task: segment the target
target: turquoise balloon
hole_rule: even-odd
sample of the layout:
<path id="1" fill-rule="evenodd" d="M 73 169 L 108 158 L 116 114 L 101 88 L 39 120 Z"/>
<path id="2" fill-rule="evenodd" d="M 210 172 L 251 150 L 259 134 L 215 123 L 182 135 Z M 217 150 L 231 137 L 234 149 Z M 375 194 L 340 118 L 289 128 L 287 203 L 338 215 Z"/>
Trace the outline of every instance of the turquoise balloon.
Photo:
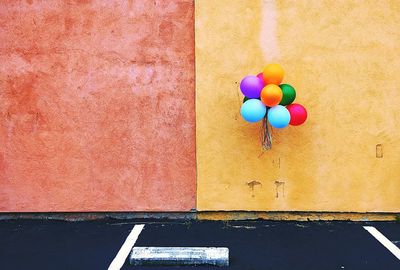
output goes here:
<path id="1" fill-rule="evenodd" d="M 289 125 L 290 119 L 290 114 L 288 110 L 283 106 L 282 105 L 278 105 L 269 109 L 268 112 L 267 116 L 268 120 L 272 127 L 279 128 L 283 128 Z"/>
<path id="2" fill-rule="evenodd" d="M 257 122 L 261 120 L 265 117 L 266 113 L 266 107 L 260 100 L 256 99 L 248 99 L 250 100 L 245 101 L 242 106 L 240 112 L 243 118 L 247 121 L 253 123 L 253 122 Z"/>

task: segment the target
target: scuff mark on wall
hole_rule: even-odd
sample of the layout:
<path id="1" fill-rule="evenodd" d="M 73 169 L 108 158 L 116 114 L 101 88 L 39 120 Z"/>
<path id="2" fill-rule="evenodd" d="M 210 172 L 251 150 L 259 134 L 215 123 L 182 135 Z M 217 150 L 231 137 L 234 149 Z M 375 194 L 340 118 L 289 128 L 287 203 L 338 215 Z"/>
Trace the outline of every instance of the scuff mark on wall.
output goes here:
<path id="1" fill-rule="evenodd" d="M 258 181 L 252 180 L 254 181 L 248 182 L 245 184 L 248 185 L 250 188 L 252 193 L 252 197 L 255 197 L 254 190 L 255 186 L 259 185 L 262 186 L 262 183 Z"/>
<path id="2" fill-rule="evenodd" d="M 281 167 L 281 159 L 279 156 L 279 158 L 275 160 L 275 159 L 272 160 L 272 164 L 276 166 L 280 169 Z"/>
<path id="3" fill-rule="evenodd" d="M 383 158 L 383 145 L 381 144 L 377 144 L 376 147 L 376 158 Z"/>
<path id="4" fill-rule="evenodd" d="M 281 197 L 285 197 L 285 182 L 283 181 L 275 181 L 276 189 L 276 198 L 279 198 L 279 195 L 281 195 Z"/>

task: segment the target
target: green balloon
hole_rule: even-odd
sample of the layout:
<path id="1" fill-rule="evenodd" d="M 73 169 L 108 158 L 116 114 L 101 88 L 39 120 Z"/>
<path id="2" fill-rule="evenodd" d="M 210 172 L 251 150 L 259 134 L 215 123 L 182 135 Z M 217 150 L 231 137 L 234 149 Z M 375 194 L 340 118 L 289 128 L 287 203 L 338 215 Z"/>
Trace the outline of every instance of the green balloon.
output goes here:
<path id="1" fill-rule="evenodd" d="M 243 100 L 243 103 L 250 99 L 252 99 L 245 96 Z M 256 98 L 259 100 L 260 100 L 260 98 Z"/>
<path id="2" fill-rule="evenodd" d="M 282 84 L 278 87 L 280 87 L 283 93 L 283 96 L 281 102 L 278 104 L 285 106 L 290 104 L 295 100 L 296 96 L 296 92 L 294 88 L 291 85 L 287 84 Z"/>

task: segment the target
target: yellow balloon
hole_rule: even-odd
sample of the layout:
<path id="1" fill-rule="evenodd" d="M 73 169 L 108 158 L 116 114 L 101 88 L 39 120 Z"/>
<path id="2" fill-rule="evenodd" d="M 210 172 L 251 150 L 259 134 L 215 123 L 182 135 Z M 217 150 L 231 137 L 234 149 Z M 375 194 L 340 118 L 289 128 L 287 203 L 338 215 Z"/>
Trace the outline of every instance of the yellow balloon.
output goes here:
<path id="1" fill-rule="evenodd" d="M 264 68 L 263 73 L 263 77 L 265 84 L 273 84 L 278 85 L 282 82 L 284 75 L 284 71 L 282 67 L 278 64 L 269 64 Z"/>

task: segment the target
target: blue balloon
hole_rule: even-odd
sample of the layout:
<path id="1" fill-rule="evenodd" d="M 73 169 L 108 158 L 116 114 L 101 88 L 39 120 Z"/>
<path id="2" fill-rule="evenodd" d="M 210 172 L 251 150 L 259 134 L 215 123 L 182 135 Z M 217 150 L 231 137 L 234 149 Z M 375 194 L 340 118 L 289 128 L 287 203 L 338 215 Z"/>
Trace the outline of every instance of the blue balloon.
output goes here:
<path id="1" fill-rule="evenodd" d="M 243 104 L 241 108 L 241 114 L 244 119 L 245 120 L 249 122 L 257 122 L 261 120 L 265 117 L 266 113 L 266 107 L 260 100 L 256 99 L 250 99 L 243 103 Z"/>
<path id="2" fill-rule="evenodd" d="M 268 112 L 267 116 L 268 120 L 271 125 L 272 126 L 276 128 L 283 128 L 289 125 L 290 119 L 290 115 L 289 111 L 285 107 L 281 105 L 277 105 L 269 109 Z"/>

